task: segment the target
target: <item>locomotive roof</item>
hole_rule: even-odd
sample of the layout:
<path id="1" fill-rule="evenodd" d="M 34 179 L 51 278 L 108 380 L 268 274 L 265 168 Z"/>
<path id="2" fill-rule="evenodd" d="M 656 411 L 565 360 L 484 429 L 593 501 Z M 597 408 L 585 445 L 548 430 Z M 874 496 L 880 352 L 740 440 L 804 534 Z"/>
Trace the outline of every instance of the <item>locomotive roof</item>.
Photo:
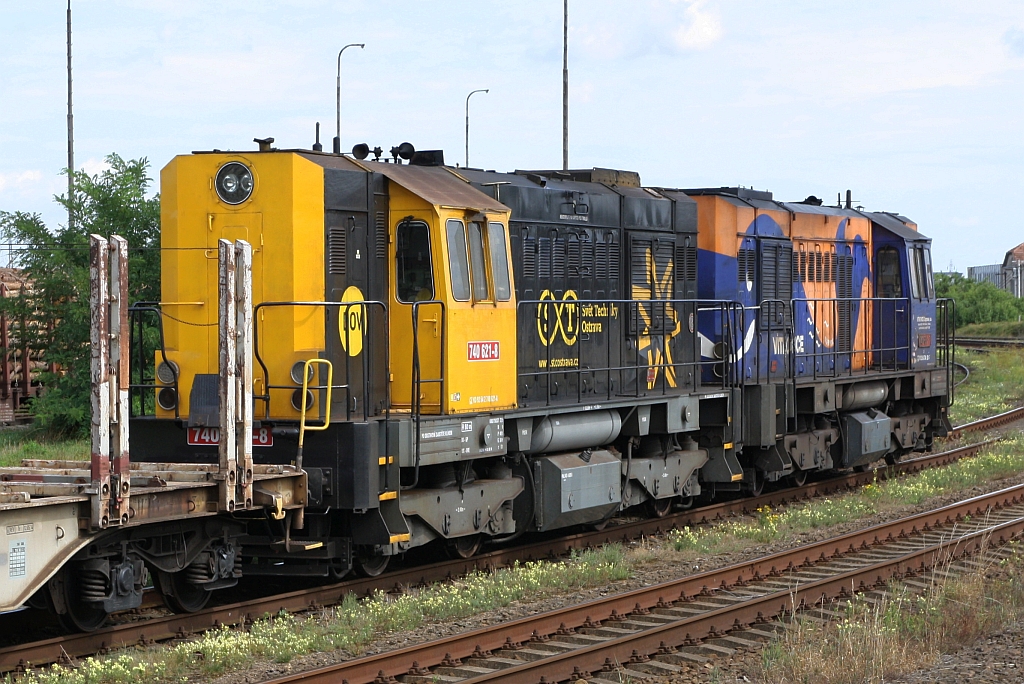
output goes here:
<path id="1" fill-rule="evenodd" d="M 327 168 L 378 173 L 390 179 L 431 204 L 472 208 L 481 211 L 510 211 L 507 207 L 485 193 L 475 188 L 447 167 L 435 166 L 405 165 L 373 161 L 357 161 L 346 156 L 311 153 L 304 151 L 295 151 L 305 158 Z"/>

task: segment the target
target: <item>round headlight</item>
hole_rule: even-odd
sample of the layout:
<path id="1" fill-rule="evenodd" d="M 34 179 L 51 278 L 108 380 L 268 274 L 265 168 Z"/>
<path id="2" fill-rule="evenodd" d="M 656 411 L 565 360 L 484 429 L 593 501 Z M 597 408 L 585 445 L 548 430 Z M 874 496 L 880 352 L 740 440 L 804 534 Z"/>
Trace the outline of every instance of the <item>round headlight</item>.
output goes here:
<path id="1" fill-rule="evenodd" d="M 230 162 L 221 167 L 216 176 L 215 187 L 219 198 L 227 204 L 237 205 L 247 200 L 251 195 L 254 186 L 252 173 L 248 167 L 238 162 Z"/>

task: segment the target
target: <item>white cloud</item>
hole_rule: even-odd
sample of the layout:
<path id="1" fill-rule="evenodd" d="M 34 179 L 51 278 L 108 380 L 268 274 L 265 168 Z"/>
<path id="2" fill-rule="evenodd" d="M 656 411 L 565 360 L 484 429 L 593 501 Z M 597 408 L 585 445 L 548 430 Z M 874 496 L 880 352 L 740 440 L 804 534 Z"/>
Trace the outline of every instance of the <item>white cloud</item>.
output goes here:
<path id="1" fill-rule="evenodd" d="M 27 170 L 27 171 L 4 173 L 0 173 L 0 192 L 10 188 L 21 190 L 42 180 L 42 172 L 38 170 Z"/>
<path id="2" fill-rule="evenodd" d="M 104 159 L 94 158 L 90 158 L 83 162 L 78 164 L 79 170 L 83 171 L 91 176 L 99 174 L 109 169 L 110 165 Z"/>
<path id="3" fill-rule="evenodd" d="M 683 49 L 703 50 L 709 47 L 720 39 L 722 35 L 721 23 L 717 12 L 706 8 L 707 0 L 684 0 L 687 5 L 685 12 L 686 19 L 673 33 L 673 38 L 676 45 Z"/>

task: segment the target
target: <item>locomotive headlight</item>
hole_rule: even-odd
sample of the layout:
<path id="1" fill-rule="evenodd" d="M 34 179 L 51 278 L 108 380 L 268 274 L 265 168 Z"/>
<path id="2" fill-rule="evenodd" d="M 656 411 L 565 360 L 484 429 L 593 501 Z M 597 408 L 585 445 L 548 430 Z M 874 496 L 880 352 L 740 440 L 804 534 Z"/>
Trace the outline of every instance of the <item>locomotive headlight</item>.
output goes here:
<path id="1" fill-rule="evenodd" d="M 253 177 L 250 169 L 240 162 L 229 162 L 220 168 L 215 179 L 215 188 L 219 198 L 227 204 L 236 205 L 246 201 L 251 195 L 254 186 Z"/>

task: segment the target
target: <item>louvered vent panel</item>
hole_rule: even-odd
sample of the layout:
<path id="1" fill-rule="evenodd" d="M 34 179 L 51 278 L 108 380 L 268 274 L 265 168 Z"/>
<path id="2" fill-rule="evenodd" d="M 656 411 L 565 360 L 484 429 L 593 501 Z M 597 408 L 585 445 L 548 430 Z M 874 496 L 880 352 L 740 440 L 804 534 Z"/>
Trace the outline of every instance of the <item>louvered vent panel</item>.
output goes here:
<path id="1" fill-rule="evenodd" d="M 595 277 L 599 280 L 603 280 L 608 278 L 609 258 L 609 245 L 603 242 L 599 242 L 594 245 L 595 254 L 594 255 L 594 265 Z"/>
<path id="2" fill-rule="evenodd" d="M 688 244 L 677 244 L 676 248 L 675 277 L 677 281 L 684 281 L 691 282 L 696 280 L 697 274 L 697 251 L 695 246 Z"/>
<path id="3" fill-rule="evenodd" d="M 523 268 L 523 277 L 530 280 L 537 278 L 537 252 L 536 239 L 533 237 L 524 237 L 523 242 L 522 260 Z"/>
<path id="4" fill-rule="evenodd" d="M 567 243 L 568 247 L 568 274 L 571 276 L 579 276 L 581 267 L 581 244 L 579 240 L 575 238 L 570 238 Z"/>
<path id="5" fill-rule="evenodd" d="M 606 244 L 608 256 L 607 260 L 608 266 L 608 278 L 617 281 L 620 277 L 620 255 L 618 242 L 613 239 Z"/>
<path id="6" fill-rule="evenodd" d="M 630 284 L 638 287 L 651 289 L 651 285 L 648 264 L 648 254 L 652 248 L 652 240 L 634 239 L 631 241 L 630 268 Z"/>
<path id="7" fill-rule="evenodd" d="M 540 237 L 538 240 L 539 245 L 538 258 L 538 275 L 541 280 L 546 279 L 551 277 L 551 239 L 547 237 Z"/>
<path id="8" fill-rule="evenodd" d="M 344 276 L 346 273 L 346 244 L 347 232 L 344 226 L 330 226 L 328 230 L 328 273 L 334 275 L 340 275 Z"/>
<path id="9" fill-rule="evenodd" d="M 387 250 L 387 225 L 385 212 L 377 212 L 375 219 L 376 241 L 376 252 L 375 256 L 382 259 L 386 258 Z"/>
<path id="10" fill-rule="evenodd" d="M 552 259 L 552 278 L 563 278 L 567 275 L 566 266 L 566 241 L 564 237 L 556 237 L 553 242 Z"/>

